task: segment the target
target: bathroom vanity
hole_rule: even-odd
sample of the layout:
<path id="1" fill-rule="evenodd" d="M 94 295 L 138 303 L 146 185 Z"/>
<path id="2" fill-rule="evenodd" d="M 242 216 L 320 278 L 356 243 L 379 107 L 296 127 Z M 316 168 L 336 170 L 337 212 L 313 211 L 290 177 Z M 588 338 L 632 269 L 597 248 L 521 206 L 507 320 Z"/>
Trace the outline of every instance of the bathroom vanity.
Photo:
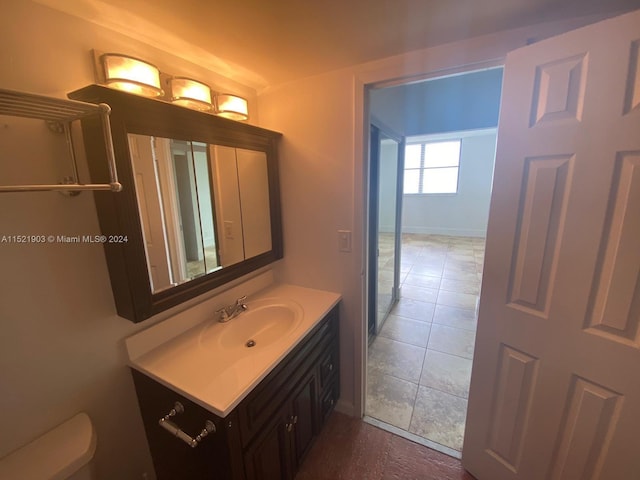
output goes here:
<path id="1" fill-rule="evenodd" d="M 225 324 L 212 318 L 138 355 L 130 350 L 132 372 L 148 441 L 158 479 L 292 479 L 339 398 L 339 335 L 338 294 L 288 285 L 267 288 L 247 300 L 248 310 Z"/>
<path id="2" fill-rule="evenodd" d="M 68 94 L 74 100 L 107 104 L 111 110 L 110 124 L 90 119 L 82 120 L 82 135 L 92 180 L 97 183 L 107 176 L 105 154 L 112 146 L 122 192 L 96 192 L 94 196 L 102 233 L 116 309 L 119 315 L 137 323 L 189 301 L 193 306 L 127 339 L 130 364 L 157 478 L 182 480 L 203 479 L 292 479 L 336 402 L 340 394 L 338 294 L 287 285 L 273 285 L 273 278 L 259 270 L 283 257 L 277 149 L 280 133 L 93 84 Z M 248 294 L 245 311 L 240 299 L 222 316 L 215 313 L 234 291 L 237 300 Z M 195 306 L 192 300 L 217 288 L 224 289 L 236 282 L 231 288 Z M 111 131 L 112 145 L 105 143 L 104 129 Z"/>

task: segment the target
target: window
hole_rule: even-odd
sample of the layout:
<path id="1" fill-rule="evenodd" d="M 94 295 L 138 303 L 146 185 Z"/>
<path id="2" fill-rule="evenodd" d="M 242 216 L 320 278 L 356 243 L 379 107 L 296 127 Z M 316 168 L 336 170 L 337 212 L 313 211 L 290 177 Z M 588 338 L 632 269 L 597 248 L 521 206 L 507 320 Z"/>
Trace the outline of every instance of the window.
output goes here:
<path id="1" fill-rule="evenodd" d="M 410 144 L 406 146 L 405 153 L 404 194 L 430 194 L 457 193 L 461 140 L 444 141 Z"/>

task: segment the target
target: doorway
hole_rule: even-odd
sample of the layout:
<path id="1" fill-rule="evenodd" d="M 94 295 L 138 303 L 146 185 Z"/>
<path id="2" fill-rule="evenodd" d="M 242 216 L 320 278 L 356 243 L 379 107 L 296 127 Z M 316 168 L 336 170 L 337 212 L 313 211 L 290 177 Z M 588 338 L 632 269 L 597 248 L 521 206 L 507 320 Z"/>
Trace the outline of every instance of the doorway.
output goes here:
<path id="1" fill-rule="evenodd" d="M 370 280 L 368 286 L 369 323 L 373 305 L 381 303 L 372 287 L 381 285 L 380 278 L 396 279 L 395 301 L 385 316 L 386 320 L 370 337 L 367 359 L 367 385 L 365 403 L 365 420 L 414 441 L 459 458 L 461 454 L 476 326 L 476 317 L 484 255 L 484 239 L 490 198 L 502 69 L 492 69 L 444 78 L 431 79 L 424 85 L 407 85 L 374 91 L 370 95 L 371 113 L 406 134 L 404 165 L 397 177 L 397 187 L 404 207 L 398 216 L 396 260 L 395 264 L 375 262 L 369 257 Z M 372 199 L 379 186 L 378 172 L 380 168 L 372 130 L 370 157 L 370 200 L 369 251 L 380 257 L 381 232 L 371 224 L 384 222 L 373 217 L 382 207 Z M 454 161 L 443 159 L 442 149 L 452 149 Z M 405 106 L 421 104 L 429 113 L 419 112 Z"/>

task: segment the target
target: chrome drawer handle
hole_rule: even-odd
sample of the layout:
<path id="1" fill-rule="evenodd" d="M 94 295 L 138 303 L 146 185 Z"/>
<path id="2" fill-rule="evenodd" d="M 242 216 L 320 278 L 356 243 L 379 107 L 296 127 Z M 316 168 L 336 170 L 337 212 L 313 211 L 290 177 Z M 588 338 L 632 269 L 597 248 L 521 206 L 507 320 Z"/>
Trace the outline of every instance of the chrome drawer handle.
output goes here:
<path id="1" fill-rule="evenodd" d="M 182 430 L 174 423 L 169 419 L 184 412 L 184 406 L 179 402 L 175 402 L 174 406 L 167 415 L 166 415 L 158 421 L 159 425 L 173 435 L 186 443 L 193 448 L 197 447 L 204 437 L 205 437 L 211 433 L 215 433 L 216 429 L 215 424 L 209 420 L 206 421 L 203 430 L 194 438 L 189 435 Z"/>

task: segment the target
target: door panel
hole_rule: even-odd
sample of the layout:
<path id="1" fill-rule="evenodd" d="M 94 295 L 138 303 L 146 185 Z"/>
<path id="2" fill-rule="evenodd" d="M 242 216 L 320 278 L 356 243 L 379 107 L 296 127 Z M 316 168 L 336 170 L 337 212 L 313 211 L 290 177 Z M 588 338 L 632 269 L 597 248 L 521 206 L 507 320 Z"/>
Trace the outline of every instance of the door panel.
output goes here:
<path id="1" fill-rule="evenodd" d="M 272 421 L 268 423 L 246 451 L 244 455 L 245 472 L 248 480 L 287 480 L 292 478 L 291 465 L 290 438 L 286 428 L 291 415 L 287 404 L 283 409 L 277 412 Z"/>
<path id="2" fill-rule="evenodd" d="M 556 37 L 510 53 L 506 60 L 494 182 L 462 464 L 480 480 L 509 479 L 640 479 L 640 458 L 634 448 L 640 421 L 640 330 L 640 86 L 638 47 L 640 40 L 640 12 L 635 12 Z"/>
<path id="3" fill-rule="evenodd" d="M 143 234 L 146 247 L 147 261 L 153 291 L 161 290 L 174 285 L 170 270 L 170 263 L 167 253 L 167 239 L 164 232 L 164 220 L 162 204 L 157 182 L 156 161 L 150 138 L 145 136 L 131 134 L 128 138 L 133 167 L 135 174 L 136 192 L 140 209 L 140 216 L 143 227 Z"/>
<path id="4" fill-rule="evenodd" d="M 317 396 L 316 391 L 316 378 L 313 370 L 304 380 L 292 400 L 292 407 L 293 415 L 289 422 L 293 424 L 293 428 L 294 470 L 297 471 L 302 463 L 311 446 L 319 427 L 315 426 L 317 406 L 315 400 Z"/>

